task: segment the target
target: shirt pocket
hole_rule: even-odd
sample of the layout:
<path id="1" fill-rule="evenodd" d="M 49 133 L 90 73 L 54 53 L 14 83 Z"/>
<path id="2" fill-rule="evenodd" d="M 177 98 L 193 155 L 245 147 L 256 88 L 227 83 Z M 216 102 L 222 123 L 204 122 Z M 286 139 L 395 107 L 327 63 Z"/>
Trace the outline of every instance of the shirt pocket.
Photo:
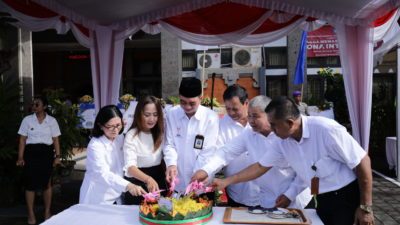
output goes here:
<path id="1" fill-rule="evenodd" d="M 320 178 L 324 178 L 329 176 L 336 172 L 340 165 L 340 162 L 329 157 L 324 157 L 320 159 L 315 163 L 316 171 L 316 176 Z"/>

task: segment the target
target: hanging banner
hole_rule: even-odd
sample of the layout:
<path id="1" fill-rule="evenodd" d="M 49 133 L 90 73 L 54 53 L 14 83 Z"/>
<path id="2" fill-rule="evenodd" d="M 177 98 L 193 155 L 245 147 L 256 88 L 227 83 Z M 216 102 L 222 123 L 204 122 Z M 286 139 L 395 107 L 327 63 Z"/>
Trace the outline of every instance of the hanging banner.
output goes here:
<path id="1" fill-rule="evenodd" d="M 339 53 L 338 42 L 332 26 L 326 25 L 314 31 L 310 32 L 308 32 L 307 43 L 307 57 L 318 57 L 335 56 L 339 56 Z"/>

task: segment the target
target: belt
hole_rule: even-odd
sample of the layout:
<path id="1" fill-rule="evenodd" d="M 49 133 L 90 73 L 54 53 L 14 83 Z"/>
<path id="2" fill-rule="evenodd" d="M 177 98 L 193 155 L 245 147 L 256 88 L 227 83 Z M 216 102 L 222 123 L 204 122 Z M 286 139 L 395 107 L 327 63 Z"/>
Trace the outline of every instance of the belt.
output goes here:
<path id="1" fill-rule="evenodd" d="M 345 193 L 347 193 L 353 190 L 358 187 L 358 181 L 356 178 L 355 180 L 351 182 L 345 186 L 339 189 L 332 191 L 324 193 L 317 195 L 320 197 L 325 197 L 339 195 Z"/>

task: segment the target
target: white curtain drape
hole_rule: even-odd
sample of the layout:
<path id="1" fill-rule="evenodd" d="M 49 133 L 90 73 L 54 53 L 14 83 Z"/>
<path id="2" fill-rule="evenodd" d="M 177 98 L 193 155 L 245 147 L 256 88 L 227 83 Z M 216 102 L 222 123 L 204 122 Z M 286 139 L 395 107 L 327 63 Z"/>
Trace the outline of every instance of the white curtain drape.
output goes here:
<path id="1" fill-rule="evenodd" d="M 91 32 L 90 38 L 92 43 L 90 50 L 91 58 L 92 78 L 94 99 L 95 99 L 96 112 L 103 106 L 111 104 L 118 104 L 120 85 L 122 74 L 122 66 L 124 50 L 124 42 L 127 37 L 138 31 L 138 28 L 132 28 L 121 32 L 117 32 L 107 27 L 101 26 L 97 26 L 95 30 Z"/>
<path id="2" fill-rule="evenodd" d="M 341 63 L 349 112 L 352 125 L 352 135 L 366 151 L 368 151 L 372 100 L 372 83 L 373 79 L 372 75 L 373 69 L 373 28 L 364 26 L 350 26 L 342 24 L 335 24 L 339 47 Z"/>

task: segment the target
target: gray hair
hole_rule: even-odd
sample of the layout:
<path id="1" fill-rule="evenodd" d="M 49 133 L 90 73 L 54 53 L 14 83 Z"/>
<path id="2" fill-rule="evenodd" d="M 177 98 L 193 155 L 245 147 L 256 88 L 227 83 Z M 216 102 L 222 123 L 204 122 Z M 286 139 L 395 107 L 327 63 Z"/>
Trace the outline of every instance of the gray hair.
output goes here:
<path id="1" fill-rule="evenodd" d="M 263 111 L 265 111 L 266 107 L 268 106 L 271 101 L 271 98 L 268 97 L 263 95 L 259 95 L 253 98 L 249 101 L 249 107 L 254 108 L 258 108 Z"/>

